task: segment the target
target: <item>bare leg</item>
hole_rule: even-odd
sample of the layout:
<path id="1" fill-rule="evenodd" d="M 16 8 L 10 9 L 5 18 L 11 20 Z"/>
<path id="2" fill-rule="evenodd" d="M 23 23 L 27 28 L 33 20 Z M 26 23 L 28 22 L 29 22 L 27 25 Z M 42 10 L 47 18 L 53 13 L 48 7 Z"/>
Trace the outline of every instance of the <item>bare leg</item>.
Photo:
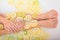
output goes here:
<path id="1" fill-rule="evenodd" d="M 40 26 L 48 28 L 56 28 L 57 24 L 58 23 L 57 18 L 52 19 L 47 20 L 39 21 Z"/>
<path id="2" fill-rule="evenodd" d="M 43 14 L 39 14 L 37 17 L 37 18 L 34 19 L 38 20 L 48 19 L 52 19 L 58 16 L 58 14 L 56 10 L 51 10 Z"/>

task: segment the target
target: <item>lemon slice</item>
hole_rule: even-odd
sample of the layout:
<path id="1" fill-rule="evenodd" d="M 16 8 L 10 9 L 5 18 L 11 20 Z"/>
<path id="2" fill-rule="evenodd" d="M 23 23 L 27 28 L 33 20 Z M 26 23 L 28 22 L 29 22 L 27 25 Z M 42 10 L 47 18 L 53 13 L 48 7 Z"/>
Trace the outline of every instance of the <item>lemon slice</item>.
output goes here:
<path id="1" fill-rule="evenodd" d="M 25 19 L 24 17 L 24 20 L 29 21 L 33 20 L 31 19 L 33 18 L 29 15 L 26 15 Z"/>
<path id="2" fill-rule="evenodd" d="M 22 12 L 22 11 L 26 13 L 32 13 L 30 12 L 36 13 L 40 12 L 40 10 L 39 1 L 37 0 L 31 0 L 33 1 L 29 0 L 15 0 L 15 5 L 16 9 L 20 12 Z M 12 5 L 14 3 L 13 1 Z"/>
<path id="3" fill-rule="evenodd" d="M 23 40 L 23 39 L 25 36 L 24 31 L 19 31 L 21 32 L 14 34 L 17 36 L 17 40 Z"/>
<path id="4" fill-rule="evenodd" d="M 26 35 L 29 35 L 32 40 L 34 37 L 34 40 L 38 39 L 43 40 L 47 40 L 49 38 L 49 34 L 42 30 L 43 29 L 37 28 L 32 29 L 28 30 L 28 34 Z"/>
<path id="5" fill-rule="evenodd" d="M 16 12 L 16 16 L 19 17 L 20 17 L 24 18 L 26 14 L 23 12 Z"/>
<path id="6" fill-rule="evenodd" d="M 37 13 L 33 13 L 32 16 L 32 18 L 36 18 L 37 17 Z"/>
<path id="7" fill-rule="evenodd" d="M 31 28 L 30 23 L 31 22 L 26 22 L 24 28 L 27 29 Z"/>
<path id="8" fill-rule="evenodd" d="M 38 0 L 34 0 L 33 2 L 34 3 L 32 4 L 37 6 L 38 5 L 39 7 L 39 1 Z"/>
<path id="9" fill-rule="evenodd" d="M 4 25 L 0 24 L 0 30 L 3 30 L 3 26 Z"/>
<path id="10" fill-rule="evenodd" d="M 26 25 L 25 28 L 25 29 L 29 29 L 30 27 L 30 25 Z"/>
<path id="11" fill-rule="evenodd" d="M 16 13 L 7 13 L 7 15 L 6 19 L 10 20 L 15 18 L 16 17 Z"/>
<path id="12" fill-rule="evenodd" d="M 14 5 L 14 1 L 16 0 L 8 0 L 8 2 L 10 5 Z"/>
<path id="13" fill-rule="evenodd" d="M 21 17 L 17 17 L 16 20 L 17 22 L 25 20 Z"/>
<path id="14" fill-rule="evenodd" d="M 38 26 L 38 21 L 36 20 L 32 20 L 30 21 L 25 23 L 25 29 L 28 29 L 33 27 L 33 28 Z"/>
<path id="15" fill-rule="evenodd" d="M 38 21 L 36 20 L 32 20 L 30 23 L 31 27 L 37 27 L 38 25 Z"/>
<path id="16" fill-rule="evenodd" d="M 30 40 L 29 34 L 28 36 L 27 34 L 24 38 L 24 40 Z"/>
<path id="17" fill-rule="evenodd" d="M 34 36 L 38 35 L 39 34 L 40 34 L 41 29 L 39 28 L 34 28 L 29 30 L 28 29 L 28 34 Z"/>

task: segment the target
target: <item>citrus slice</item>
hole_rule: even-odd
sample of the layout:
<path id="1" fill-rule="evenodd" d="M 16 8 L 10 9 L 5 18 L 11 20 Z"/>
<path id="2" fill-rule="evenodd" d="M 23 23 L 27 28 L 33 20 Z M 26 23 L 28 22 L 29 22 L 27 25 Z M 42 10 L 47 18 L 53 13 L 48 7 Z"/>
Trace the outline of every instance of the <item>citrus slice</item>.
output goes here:
<path id="1" fill-rule="evenodd" d="M 33 13 L 32 16 L 32 18 L 36 18 L 37 17 L 37 13 Z"/>
<path id="2" fill-rule="evenodd" d="M 27 29 L 31 28 L 30 23 L 31 22 L 25 22 L 25 24 L 24 28 Z"/>
<path id="3" fill-rule="evenodd" d="M 30 25 L 26 25 L 25 28 L 25 29 L 29 29 L 30 27 Z"/>
<path id="4" fill-rule="evenodd" d="M 14 1 L 16 0 L 8 0 L 8 2 L 10 5 L 14 5 Z"/>
<path id="5" fill-rule="evenodd" d="M 32 40 L 34 37 L 34 40 L 38 39 L 43 40 L 45 40 L 49 38 L 49 34 L 42 30 L 43 29 L 38 28 L 35 28 L 28 30 L 28 34 L 26 35 L 29 35 Z"/>
<path id="6" fill-rule="evenodd" d="M 3 24 L 0 24 L 0 30 L 3 30 Z"/>
<path id="7" fill-rule="evenodd" d="M 21 17 L 17 17 L 16 20 L 17 22 L 22 21 L 23 21 L 23 18 Z"/>
<path id="8" fill-rule="evenodd" d="M 28 36 L 27 34 L 24 38 L 24 40 L 30 40 L 29 34 Z"/>
<path id="9" fill-rule="evenodd" d="M 21 32 L 14 34 L 17 36 L 17 40 L 23 40 L 23 39 L 25 36 L 24 31 L 19 31 Z"/>
<path id="10" fill-rule="evenodd" d="M 25 19 L 24 17 L 24 20 L 29 21 L 33 20 L 31 19 L 33 18 L 29 15 L 26 15 Z"/>
<path id="11" fill-rule="evenodd" d="M 23 17 L 25 17 L 25 13 L 23 12 L 16 12 L 16 16 L 19 17 L 25 18 Z"/>
<path id="12" fill-rule="evenodd" d="M 31 27 L 37 27 L 38 25 L 38 21 L 36 20 L 32 20 L 30 23 Z"/>
<path id="13" fill-rule="evenodd" d="M 16 17 L 16 13 L 7 13 L 7 17 L 5 17 L 9 20 L 14 19 Z"/>

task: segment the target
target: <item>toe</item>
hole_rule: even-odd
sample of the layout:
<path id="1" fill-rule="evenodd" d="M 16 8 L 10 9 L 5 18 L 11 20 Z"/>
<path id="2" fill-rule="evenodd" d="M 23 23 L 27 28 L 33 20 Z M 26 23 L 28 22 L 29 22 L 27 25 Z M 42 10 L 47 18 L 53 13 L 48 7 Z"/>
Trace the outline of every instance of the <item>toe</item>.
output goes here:
<path id="1" fill-rule="evenodd" d="M 57 12 L 57 11 L 53 9 L 49 12 L 53 12 L 55 15 Z"/>
<path id="2" fill-rule="evenodd" d="M 55 29 L 58 23 L 58 19 L 56 17 L 54 20 L 53 18 L 53 22 L 54 24 L 53 26 Z"/>
<path id="3" fill-rule="evenodd" d="M 49 13 L 53 18 L 58 16 L 58 12 L 56 10 L 52 10 L 50 11 L 49 12 Z"/>
<path id="4" fill-rule="evenodd" d="M 58 16 L 58 12 L 56 10 L 52 10 L 51 13 L 55 16 L 53 17 L 57 17 Z"/>
<path id="5" fill-rule="evenodd" d="M 58 19 L 56 18 L 52 20 L 55 22 L 56 25 L 58 23 Z"/>
<path id="6" fill-rule="evenodd" d="M 55 28 L 56 28 L 57 24 L 57 18 L 53 19 L 52 20 L 52 27 Z"/>

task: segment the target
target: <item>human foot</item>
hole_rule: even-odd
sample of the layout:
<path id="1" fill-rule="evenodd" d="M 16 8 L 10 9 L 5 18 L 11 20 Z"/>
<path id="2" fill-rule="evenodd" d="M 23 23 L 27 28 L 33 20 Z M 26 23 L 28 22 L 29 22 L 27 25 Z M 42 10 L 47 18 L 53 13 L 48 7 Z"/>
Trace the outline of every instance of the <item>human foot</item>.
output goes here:
<path id="1" fill-rule="evenodd" d="M 55 18 L 53 19 L 46 20 L 40 21 L 39 20 L 39 25 L 43 27 L 50 28 L 56 28 L 57 24 L 58 23 L 57 18 Z"/>
<path id="2" fill-rule="evenodd" d="M 37 17 L 37 18 L 34 19 L 38 20 L 48 19 L 52 19 L 57 17 L 58 15 L 57 11 L 55 10 L 51 10 L 43 14 L 39 14 Z"/>

